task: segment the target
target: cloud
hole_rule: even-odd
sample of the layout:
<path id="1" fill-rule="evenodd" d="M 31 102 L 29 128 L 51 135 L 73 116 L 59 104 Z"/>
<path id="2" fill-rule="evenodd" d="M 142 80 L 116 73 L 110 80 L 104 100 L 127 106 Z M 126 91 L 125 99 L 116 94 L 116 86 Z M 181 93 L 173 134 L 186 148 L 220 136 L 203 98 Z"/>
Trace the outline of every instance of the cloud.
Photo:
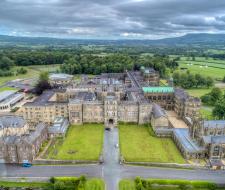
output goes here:
<path id="1" fill-rule="evenodd" d="M 126 38 L 151 39 L 177 36 L 189 33 L 200 33 L 204 32 L 225 33 L 225 0 L 181 0 L 93 0 L 84 0 L 80 1 L 68 0 L 0 0 L 0 34 L 4 33 L 20 35 L 41 36 L 67 37 L 72 38 Z"/>

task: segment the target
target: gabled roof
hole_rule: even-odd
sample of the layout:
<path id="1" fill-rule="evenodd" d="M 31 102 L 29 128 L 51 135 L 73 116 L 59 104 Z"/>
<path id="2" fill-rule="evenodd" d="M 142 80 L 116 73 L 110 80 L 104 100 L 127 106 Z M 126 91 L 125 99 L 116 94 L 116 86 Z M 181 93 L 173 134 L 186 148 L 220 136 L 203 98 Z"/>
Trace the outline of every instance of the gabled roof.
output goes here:
<path id="1" fill-rule="evenodd" d="M 162 108 L 157 104 L 153 103 L 152 111 L 153 115 L 154 118 L 165 117 L 166 115 L 166 113 L 164 109 Z"/>

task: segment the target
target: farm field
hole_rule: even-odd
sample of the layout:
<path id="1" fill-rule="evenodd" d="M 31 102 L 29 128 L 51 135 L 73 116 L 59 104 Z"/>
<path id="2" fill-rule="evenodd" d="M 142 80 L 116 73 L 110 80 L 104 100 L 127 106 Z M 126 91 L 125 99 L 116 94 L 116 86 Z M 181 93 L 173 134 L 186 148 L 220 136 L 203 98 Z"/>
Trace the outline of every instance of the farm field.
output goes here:
<path id="1" fill-rule="evenodd" d="M 133 124 L 120 124 L 119 127 L 120 149 L 122 154 L 126 161 L 130 161 L 151 162 L 174 163 L 185 163 L 185 161 L 174 143 L 171 138 L 161 138 L 155 137 L 152 131 L 152 129 L 145 125 L 140 126 Z"/>
<path id="2" fill-rule="evenodd" d="M 224 77 L 225 73 L 225 60 L 222 60 L 210 58 L 206 59 L 205 57 L 195 57 L 195 60 L 192 60 L 192 58 L 184 57 L 180 57 L 180 60 L 178 61 L 179 65 L 179 70 L 184 72 L 188 69 L 190 72 L 195 74 L 198 73 L 205 75 L 205 76 L 209 76 L 215 79 L 220 80 Z M 175 55 L 171 55 L 172 58 L 176 57 Z M 187 69 L 184 69 L 185 68 Z"/>
<path id="3" fill-rule="evenodd" d="M 103 140 L 103 133 L 104 129 L 102 124 L 83 124 L 85 125 L 75 126 L 70 126 L 66 135 L 65 139 L 61 138 L 57 138 L 53 146 L 50 146 L 49 150 L 47 152 L 48 154 L 44 157 L 49 159 L 64 160 L 98 160 L 102 150 Z"/>
<path id="4" fill-rule="evenodd" d="M 211 77 L 216 80 L 222 80 L 223 76 L 224 78 L 225 73 L 225 69 L 220 68 L 206 67 L 198 65 L 187 65 L 187 63 L 183 63 L 179 62 L 179 68 L 178 70 L 182 72 L 186 72 L 188 69 L 191 73 L 196 74 L 202 74 L 202 75 Z M 185 68 L 187 69 L 184 69 Z"/>

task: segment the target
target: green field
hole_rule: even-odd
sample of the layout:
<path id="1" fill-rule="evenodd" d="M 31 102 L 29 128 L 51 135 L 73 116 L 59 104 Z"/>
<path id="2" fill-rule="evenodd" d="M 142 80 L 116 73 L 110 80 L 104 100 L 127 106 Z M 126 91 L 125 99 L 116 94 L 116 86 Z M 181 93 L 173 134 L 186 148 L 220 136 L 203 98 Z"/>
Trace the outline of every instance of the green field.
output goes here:
<path id="1" fill-rule="evenodd" d="M 192 89 L 186 89 L 186 90 L 189 94 L 190 95 L 196 97 L 200 97 L 210 92 L 211 92 L 212 88 L 196 88 Z"/>
<path id="2" fill-rule="evenodd" d="M 13 188 L 40 188 L 52 190 L 54 189 L 52 184 L 49 182 L 23 182 L 5 181 L 0 181 L 0 190 L 2 186 L 3 187 L 8 188 L 6 187 Z M 105 185 L 103 180 L 99 179 L 94 179 L 88 179 L 85 184 L 84 188 L 80 188 L 80 190 L 103 190 L 105 189 Z M 71 179 L 76 179 L 76 177 L 71 177 Z M 60 179 L 65 179 L 65 177 L 64 177 Z"/>
<path id="3" fill-rule="evenodd" d="M 203 75 L 205 76 L 209 76 L 217 80 L 220 80 L 224 77 L 225 73 L 225 60 L 215 60 L 211 58 L 206 59 L 203 57 L 196 57 L 194 61 L 190 58 L 190 60 L 187 60 L 187 57 L 181 57 L 179 62 L 178 60 L 179 66 L 179 70 L 182 72 L 186 72 L 186 70 L 189 70 L 191 73 L 196 74 L 198 73 Z M 185 69 L 180 69 L 182 68 L 187 68 Z"/>
<path id="4" fill-rule="evenodd" d="M 36 65 L 28 66 L 30 69 L 35 70 L 39 72 L 45 71 L 50 72 L 56 72 L 60 69 L 60 65 L 58 64 L 55 64 L 51 65 Z"/>
<path id="5" fill-rule="evenodd" d="M 0 77 L 0 85 L 2 85 L 6 82 L 17 79 L 31 78 L 38 77 L 38 76 L 40 72 L 36 70 L 34 70 L 28 67 L 24 67 L 26 68 L 28 72 L 26 74 L 22 74 L 11 76 L 4 77 Z M 21 68 L 17 66 L 12 69 L 14 70 L 18 70 L 16 69 Z"/>
<path id="6" fill-rule="evenodd" d="M 156 179 L 148 179 L 144 181 L 147 182 L 149 181 L 151 185 L 147 188 L 141 187 L 139 185 L 139 189 L 152 190 L 181 190 L 185 189 L 192 190 L 212 190 L 210 189 L 219 190 L 224 190 L 225 188 L 219 188 L 215 187 L 213 183 L 202 181 L 192 181 L 182 180 Z M 134 180 L 132 180 L 124 179 L 119 182 L 119 190 L 137 190 L 136 185 Z"/>
<path id="7" fill-rule="evenodd" d="M 46 152 L 48 153 L 45 157 L 49 159 L 64 160 L 98 160 L 102 150 L 103 140 L 103 132 L 104 130 L 103 125 L 99 124 L 84 124 L 86 125 L 74 126 L 70 126 L 70 127 L 65 138 L 66 139 L 58 138 L 53 146 L 50 146 L 49 150 Z"/>
<path id="8" fill-rule="evenodd" d="M 5 86 L 0 88 L 0 92 L 10 90 L 15 90 L 16 91 L 18 89 L 14 88 Z"/>
<path id="9" fill-rule="evenodd" d="M 34 188 L 42 188 L 49 187 L 50 183 L 46 182 L 21 182 L 5 181 L 0 181 L 0 190 L 2 186 L 3 187 L 19 187 Z"/>
<path id="10" fill-rule="evenodd" d="M 200 108 L 200 113 L 204 119 L 213 120 L 213 116 L 212 113 L 213 107 L 206 106 L 202 106 L 201 110 Z"/>
<path id="11" fill-rule="evenodd" d="M 24 66 L 22 67 L 26 68 L 28 72 L 25 74 L 21 74 L 12 76 L 4 77 L 0 77 L 0 85 L 2 85 L 6 82 L 17 79 L 33 78 L 37 77 L 36 78 L 38 77 L 40 72 L 45 71 L 51 72 L 55 72 L 59 69 L 59 65 L 36 65 L 32 66 Z M 21 68 L 20 66 L 16 66 L 12 68 L 12 71 L 16 71 L 17 69 Z"/>
<path id="12" fill-rule="evenodd" d="M 153 133 L 149 127 L 143 125 L 141 126 L 129 124 L 121 124 L 119 127 L 119 132 L 120 144 L 121 152 L 126 161 L 130 161 L 151 162 L 174 163 L 185 163 L 185 161 L 174 143 L 171 138 L 159 138 L 154 136 Z"/>

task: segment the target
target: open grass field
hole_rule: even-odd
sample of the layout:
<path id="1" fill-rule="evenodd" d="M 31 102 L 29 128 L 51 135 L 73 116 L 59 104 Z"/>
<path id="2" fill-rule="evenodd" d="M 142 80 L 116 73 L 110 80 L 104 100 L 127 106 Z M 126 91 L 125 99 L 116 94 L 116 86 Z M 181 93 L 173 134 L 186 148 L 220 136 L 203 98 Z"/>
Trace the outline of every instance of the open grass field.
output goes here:
<path id="1" fill-rule="evenodd" d="M 151 190 L 180 190 L 184 189 L 195 190 L 209 190 L 212 188 L 208 187 L 207 189 L 207 182 L 197 181 L 193 181 L 177 180 L 173 180 L 155 179 L 150 179 L 146 181 L 151 181 L 151 185 L 152 184 L 150 188 L 144 188 L 142 189 Z M 124 179 L 119 182 L 119 190 L 136 190 L 135 184 L 134 180 L 132 180 Z M 215 186 L 214 190 L 224 190 L 225 188 L 216 188 Z M 189 186 L 192 185 L 194 186 Z M 189 188 L 184 188 L 187 187 Z"/>
<path id="2" fill-rule="evenodd" d="M 225 60 L 214 59 L 210 58 L 206 59 L 205 57 L 195 57 L 195 61 L 194 59 L 193 61 L 191 57 L 189 61 L 188 58 L 189 57 L 181 57 L 179 61 L 178 60 L 179 66 L 179 70 L 183 72 L 186 72 L 187 69 L 194 74 L 199 73 L 206 76 L 209 76 L 217 80 L 221 80 L 224 76 L 225 74 Z M 182 69 L 185 68 L 187 68 L 186 69 Z M 175 56 L 170 56 L 173 57 Z"/>
<path id="3" fill-rule="evenodd" d="M 98 160 L 102 150 L 103 140 L 103 132 L 104 130 L 103 125 L 99 124 L 84 124 L 86 125 L 74 126 L 70 126 L 66 136 L 65 139 L 59 138 L 58 138 L 55 143 L 53 147 L 52 145 L 48 151 L 47 150 L 48 154 L 45 157 L 49 159 L 64 160 Z"/>
<path id="4" fill-rule="evenodd" d="M 0 88 L 0 92 L 8 90 L 15 90 L 16 91 L 18 89 L 14 88 L 5 86 Z"/>
<path id="5" fill-rule="evenodd" d="M 216 80 L 222 80 L 223 76 L 224 78 L 225 73 L 225 69 L 209 67 L 205 67 L 197 65 L 187 65 L 187 63 L 183 63 L 183 62 L 179 64 L 179 71 L 184 72 L 186 72 L 188 69 L 191 73 L 196 74 L 202 74 L 202 75 L 211 77 Z M 185 70 L 181 70 L 180 68 L 186 68 Z"/>
<path id="6" fill-rule="evenodd" d="M 12 76 L 4 77 L 0 77 L 0 85 L 2 85 L 7 82 L 13 80 L 17 79 L 32 78 L 38 77 L 38 76 L 40 72 L 40 71 L 35 70 L 28 67 L 26 67 L 26 68 L 28 72 L 25 74 L 21 74 Z M 21 68 L 17 66 L 12 69 L 14 70 L 18 70 L 16 69 Z"/>
<path id="7" fill-rule="evenodd" d="M 186 89 L 186 90 L 189 94 L 190 95 L 196 97 L 200 97 L 210 92 L 211 92 L 212 88 L 196 88 L 192 89 Z"/>
<path id="8" fill-rule="evenodd" d="M 40 188 L 49 189 L 49 190 L 53 189 L 51 183 L 47 182 L 22 182 L 4 181 L 0 181 L 0 190 L 2 186 L 3 187 L 8 188 L 6 187 L 18 188 Z M 92 178 L 94 179 L 88 179 L 85 184 L 84 190 L 103 190 L 105 189 L 105 185 L 103 180 L 99 179 L 98 179 Z M 82 190 L 84 188 L 80 189 Z M 77 177 L 72 177 L 75 178 Z"/>
<path id="9" fill-rule="evenodd" d="M 174 143 L 171 138 L 159 138 L 154 136 L 152 130 L 148 127 L 144 125 L 139 126 L 134 124 L 135 125 L 129 124 L 121 124 L 119 127 L 119 132 L 120 144 L 121 152 L 124 157 L 126 161 L 130 161 L 151 162 L 174 163 L 185 163 L 185 161 Z"/>
<path id="10" fill-rule="evenodd" d="M 200 113 L 204 119 L 213 120 L 214 119 L 212 113 L 213 107 L 209 106 L 202 106 L 200 110 Z"/>
<path id="11" fill-rule="evenodd" d="M 50 184 L 47 182 L 21 182 L 5 181 L 0 181 L 0 190 L 2 186 L 3 187 L 20 187 L 24 188 L 22 187 L 26 188 L 24 187 L 29 188 L 44 188 L 49 187 Z"/>
<path id="12" fill-rule="evenodd" d="M 38 65 L 28 66 L 29 68 L 35 70 L 39 72 L 43 71 L 50 72 L 55 72 L 60 69 L 60 65 L 58 64 L 55 64 L 51 65 Z"/>

